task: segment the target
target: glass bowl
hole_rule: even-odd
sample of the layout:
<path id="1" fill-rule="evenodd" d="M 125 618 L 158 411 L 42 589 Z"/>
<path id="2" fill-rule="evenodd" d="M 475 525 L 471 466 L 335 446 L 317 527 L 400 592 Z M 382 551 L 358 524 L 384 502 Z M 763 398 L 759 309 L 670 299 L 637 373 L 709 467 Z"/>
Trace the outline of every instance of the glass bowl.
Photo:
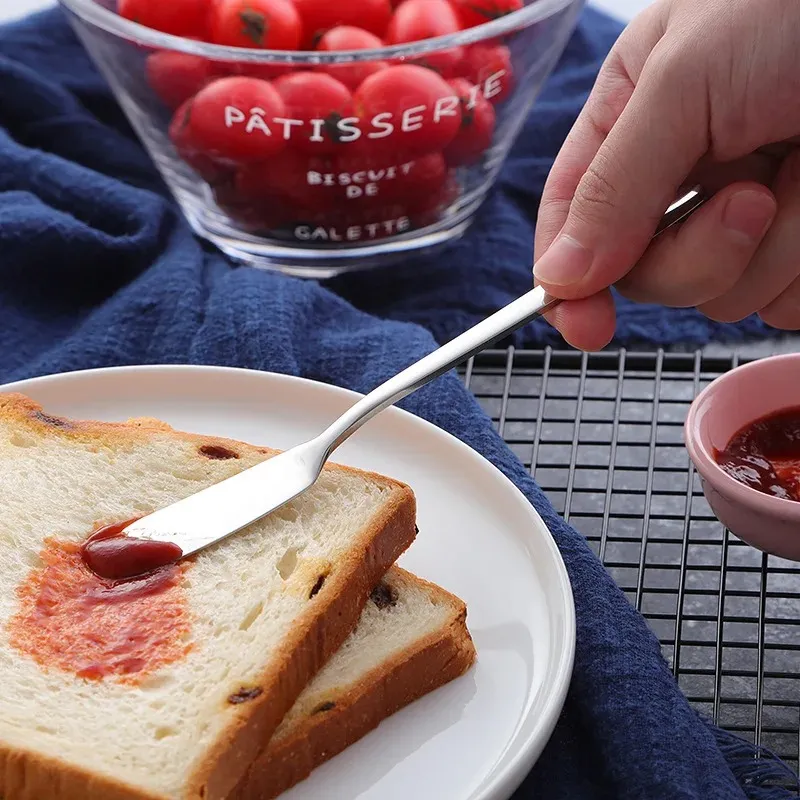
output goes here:
<path id="1" fill-rule="evenodd" d="M 79 38 L 100 69 L 194 231 L 241 263 L 322 279 L 348 271 L 391 264 L 413 252 L 435 248 L 463 234 L 494 181 L 515 138 L 575 26 L 583 0 L 532 0 L 516 12 L 448 36 L 374 49 L 339 51 L 278 51 L 220 46 L 158 32 L 117 15 L 114 0 L 60 0 Z"/>

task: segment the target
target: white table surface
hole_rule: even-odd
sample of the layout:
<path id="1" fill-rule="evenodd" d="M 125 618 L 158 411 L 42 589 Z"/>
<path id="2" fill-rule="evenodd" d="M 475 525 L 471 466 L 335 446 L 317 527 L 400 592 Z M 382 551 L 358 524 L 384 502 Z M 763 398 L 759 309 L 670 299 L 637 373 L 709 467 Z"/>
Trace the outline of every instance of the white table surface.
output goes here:
<path id="1" fill-rule="evenodd" d="M 52 0 L 0 0 L 0 21 L 13 19 L 33 11 L 44 8 L 52 4 Z M 640 10 L 649 4 L 650 0 L 593 0 L 593 4 L 622 19 L 628 20 Z"/>

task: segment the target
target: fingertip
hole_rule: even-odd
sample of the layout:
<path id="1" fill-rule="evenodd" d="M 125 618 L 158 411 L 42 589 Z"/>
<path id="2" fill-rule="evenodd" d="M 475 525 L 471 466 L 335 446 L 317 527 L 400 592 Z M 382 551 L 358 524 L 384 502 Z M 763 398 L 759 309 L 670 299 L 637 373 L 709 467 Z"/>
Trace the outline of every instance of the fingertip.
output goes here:
<path id="1" fill-rule="evenodd" d="M 542 285 L 551 293 L 566 289 L 579 283 L 589 270 L 593 260 L 593 254 L 573 238 L 562 233 L 557 238 L 545 254 L 534 264 L 534 276 L 537 282 Z"/>
<path id="2" fill-rule="evenodd" d="M 740 322 L 750 316 L 752 310 L 743 310 L 735 306 L 728 298 L 727 292 L 722 296 L 696 306 L 698 311 L 713 321 L 726 324 L 734 324 Z"/>
<path id="3" fill-rule="evenodd" d="M 613 298 L 610 291 L 603 291 L 590 297 L 562 302 L 545 317 L 557 329 L 568 344 L 577 349 L 587 351 L 601 350 L 611 342 L 615 331 L 615 310 Z"/>
<path id="4" fill-rule="evenodd" d="M 721 222 L 728 235 L 737 243 L 744 247 L 753 247 L 763 239 L 777 214 L 777 199 L 767 187 L 753 183 L 741 183 L 730 187 L 720 202 L 722 211 Z"/>

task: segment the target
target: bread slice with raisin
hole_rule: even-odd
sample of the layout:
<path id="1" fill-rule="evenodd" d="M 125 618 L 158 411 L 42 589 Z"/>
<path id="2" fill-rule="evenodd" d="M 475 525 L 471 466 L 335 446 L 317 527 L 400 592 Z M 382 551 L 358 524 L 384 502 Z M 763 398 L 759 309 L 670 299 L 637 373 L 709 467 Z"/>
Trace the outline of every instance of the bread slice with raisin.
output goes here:
<path id="1" fill-rule="evenodd" d="M 331 464 L 312 488 L 282 509 L 214 547 L 138 581 L 114 584 L 96 577 L 81 561 L 80 544 L 98 525 L 125 521 L 154 511 L 274 455 L 275 451 L 236 442 L 178 432 L 152 419 L 120 423 L 82 422 L 51 416 L 25 396 L 0 393 L 0 783 L 3 800 L 219 800 L 229 795 L 314 675 L 352 632 L 373 589 L 415 536 L 415 499 L 409 487 L 388 478 Z"/>
<path id="2" fill-rule="evenodd" d="M 466 625 L 466 607 L 462 601 L 446 591 L 395 566 L 373 593 L 353 633 L 308 686 L 284 719 L 261 757 L 257 759 L 233 795 L 231 800 L 271 800 L 308 776 L 315 768 L 336 755 L 378 726 L 384 719 L 415 700 L 458 677 L 468 670 L 475 660 L 475 649 Z"/>

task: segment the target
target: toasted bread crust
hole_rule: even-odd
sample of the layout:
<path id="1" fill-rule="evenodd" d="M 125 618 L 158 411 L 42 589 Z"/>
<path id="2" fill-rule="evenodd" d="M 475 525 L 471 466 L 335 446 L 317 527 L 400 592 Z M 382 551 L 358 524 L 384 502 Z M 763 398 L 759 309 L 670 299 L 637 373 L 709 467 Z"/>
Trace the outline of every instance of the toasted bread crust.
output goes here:
<path id="1" fill-rule="evenodd" d="M 273 742 L 252 765 L 244 778 L 230 796 L 231 800 L 271 800 L 309 776 L 314 769 L 341 752 L 377 727 L 383 720 L 417 699 L 463 674 L 475 662 L 475 648 L 466 625 L 466 607 L 462 601 L 437 586 L 427 584 L 428 588 L 452 607 L 453 613 L 446 628 L 435 632 L 418 642 L 415 648 L 397 656 L 364 676 L 360 682 L 345 693 L 336 696 L 336 704 L 333 709 L 305 717 L 294 726 L 288 734 Z"/>
<path id="2" fill-rule="evenodd" d="M 220 800 L 228 796 L 269 739 L 310 680 L 343 643 L 355 626 L 375 585 L 414 539 L 415 505 L 411 492 L 397 495 L 376 524 L 362 534 L 358 554 L 353 554 L 326 584 L 316 599 L 326 605 L 323 613 L 307 611 L 298 622 L 294 637 L 284 644 L 285 656 L 279 669 L 264 674 L 260 682 L 264 692 L 255 702 L 257 706 L 248 710 L 246 705 L 235 707 L 241 710 L 241 716 L 229 724 L 224 734 L 209 753 L 206 761 L 197 767 L 187 797 Z"/>
<path id="3" fill-rule="evenodd" d="M 53 758 L 0 745 L 0 796 L 5 800 L 82 800 L 86 798 L 103 798 L 107 800 L 164 800 L 163 796 L 150 793 L 104 776 L 94 776 L 66 762 Z"/>
<path id="4" fill-rule="evenodd" d="M 415 538 L 416 501 L 412 490 L 404 484 L 379 475 L 332 464 L 325 469 L 341 470 L 363 476 L 393 491 L 393 495 L 375 522 L 362 532 L 352 554 L 334 572 L 297 622 L 293 635 L 283 643 L 280 665 L 263 673 L 257 683 L 263 693 L 244 703 L 219 707 L 230 718 L 217 741 L 195 766 L 181 800 L 224 800 L 236 786 L 306 685 L 353 630 L 373 588 Z M 5 800 L 171 800 L 162 796 L 36 753 L 11 749 L 0 744 L 0 796 Z M 175 431 L 159 420 L 141 419 L 120 423 L 73 420 L 47 415 L 37 403 L 22 394 L 0 394 L 0 418 L 42 436 L 61 437 L 109 445 L 142 442 L 158 432 L 199 446 L 208 445 L 271 456 L 280 452 L 227 439 Z M 231 695 L 241 687 L 231 685 Z"/>

